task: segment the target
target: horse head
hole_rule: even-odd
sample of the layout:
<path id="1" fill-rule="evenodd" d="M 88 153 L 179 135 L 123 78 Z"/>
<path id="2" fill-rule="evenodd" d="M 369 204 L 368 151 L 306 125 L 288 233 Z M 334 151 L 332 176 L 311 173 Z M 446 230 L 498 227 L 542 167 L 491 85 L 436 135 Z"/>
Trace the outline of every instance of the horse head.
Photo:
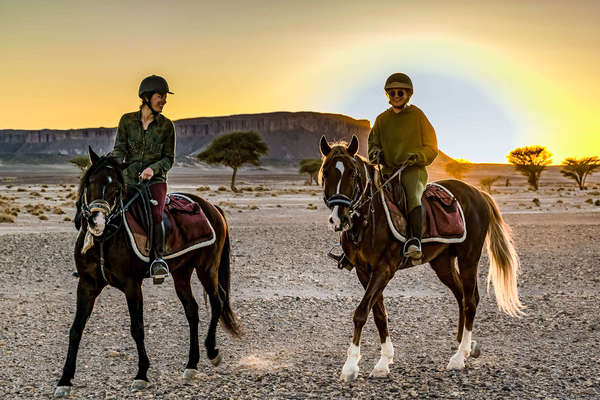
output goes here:
<path id="1" fill-rule="evenodd" d="M 351 208 L 356 202 L 361 194 L 361 184 L 360 165 L 355 156 L 358 150 L 358 138 L 353 136 L 350 144 L 340 143 L 329 144 L 326 139 L 323 135 L 320 142 L 320 149 L 323 156 L 323 161 L 320 173 L 320 179 L 324 192 L 324 200 L 326 205 L 332 212 L 329 218 L 329 227 L 336 232 L 351 229 L 352 225 L 352 216 L 350 212 Z"/>
<path id="2" fill-rule="evenodd" d="M 81 209 L 82 215 L 85 219 L 90 233 L 97 237 L 102 236 L 107 222 L 113 216 L 126 192 L 126 186 L 122 170 L 125 166 L 120 164 L 110 156 L 99 156 L 89 147 L 89 155 L 91 163 L 81 179 L 79 190 L 79 200 L 78 205 Z"/>

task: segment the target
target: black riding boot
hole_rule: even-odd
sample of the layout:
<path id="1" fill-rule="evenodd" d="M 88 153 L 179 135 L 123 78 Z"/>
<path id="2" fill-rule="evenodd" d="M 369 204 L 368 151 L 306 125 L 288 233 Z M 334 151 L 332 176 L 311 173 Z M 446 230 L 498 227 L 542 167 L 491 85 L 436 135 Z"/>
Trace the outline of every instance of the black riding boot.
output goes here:
<path id="1" fill-rule="evenodd" d="M 421 260 L 423 255 L 422 254 L 421 244 L 422 232 L 423 215 L 422 214 L 422 206 L 417 206 L 409 213 L 408 217 L 408 221 L 410 232 L 411 237 L 407 241 L 404 246 L 404 255 L 409 258 L 415 261 Z"/>
<path id="2" fill-rule="evenodd" d="M 169 270 L 166 261 L 162 259 L 163 253 L 164 253 L 165 237 L 164 223 L 162 222 L 159 224 L 155 224 L 153 231 L 154 235 L 152 243 L 152 254 L 153 260 L 150 266 L 150 275 L 153 279 L 153 284 L 161 284 L 169 274 Z"/>

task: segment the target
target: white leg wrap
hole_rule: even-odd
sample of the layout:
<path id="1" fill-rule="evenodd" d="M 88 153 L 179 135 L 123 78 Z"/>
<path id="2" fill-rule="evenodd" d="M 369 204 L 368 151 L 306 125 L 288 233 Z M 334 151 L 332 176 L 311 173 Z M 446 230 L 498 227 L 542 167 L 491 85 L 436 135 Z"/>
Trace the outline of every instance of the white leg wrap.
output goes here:
<path id="1" fill-rule="evenodd" d="M 356 379 L 358 375 L 359 371 L 358 363 L 361 357 L 360 352 L 360 347 L 353 344 L 351 344 L 347 352 L 347 359 L 344 365 L 342 370 L 341 379 L 345 381 L 350 381 Z"/>
<path id="2" fill-rule="evenodd" d="M 388 335 L 385 342 L 381 344 L 381 356 L 370 375 L 370 376 L 375 378 L 388 376 L 390 372 L 389 369 L 389 365 L 393 363 L 394 351 L 393 345 Z"/>
<path id="3" fill-rule="evenodd" d="M 458 349 L 456 353 L 452 357 L 449 362 L 447 369 L 464 369 L 465 365 L 465 359 L 470 355 L 471 351 L 471 341 L 472 332 L 464 328 L 462 338 Z"/>

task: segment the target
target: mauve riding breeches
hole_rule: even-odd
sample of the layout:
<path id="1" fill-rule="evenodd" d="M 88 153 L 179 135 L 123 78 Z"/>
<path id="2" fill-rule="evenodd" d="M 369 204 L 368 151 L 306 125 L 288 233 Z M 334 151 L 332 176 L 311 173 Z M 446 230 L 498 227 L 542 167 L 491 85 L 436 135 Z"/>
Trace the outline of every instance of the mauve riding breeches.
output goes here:
<path id="1" fill-rule="evenodd" d="M 165 205 L 166 196 L 168 187 L 166 182 L 157 182 L 149 186 L 149 190 L 151 198 L 159 203 L 156 205 L 152 205 L 151 208 L 152 217 L 154 224 L 160 224 L 162 220 L 162 215 Z"/>

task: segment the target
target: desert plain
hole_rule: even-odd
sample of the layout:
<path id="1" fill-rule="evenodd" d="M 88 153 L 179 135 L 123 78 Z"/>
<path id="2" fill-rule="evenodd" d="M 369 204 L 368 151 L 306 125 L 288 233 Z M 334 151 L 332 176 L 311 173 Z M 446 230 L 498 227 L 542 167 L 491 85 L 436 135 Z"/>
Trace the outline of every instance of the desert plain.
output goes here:
<path id="1" fill-rule="evenodd" d="M 169 178 L 170 190 L 197 193 L 225 209 L 232 235 L 232 303 L 245 331 L 241 339 L 232 339 L 219 327 L 216 340 L 225 360 L 216 368 L 202 354 L 197 381 L 182 381 L 189 346 L 188 325 L 170 279 L 160 286 L 144 282 L 146 346 L 151 363 L 149 374 L 151 385 L 145 392 L 132 393 L 129 389 L 137 367 L 137 354 L 129 330 L 129 318 L 123 294 L 114 288 L 104 289 L 83 334 L 71 398 L 100 399 L 295 399 L 432 398 L 455 399 L 591 399 L 600 397 L 600 243 L 600 175 L 588 178 L 588 189 L 582 191 L 553 168 L 543 174 L 538 192 L 529 190 L 524 179 L 508 166 L 478 166 L 466 176 L 466 181 L 475 185 L 485 176 L 501 176 L 491 191 L 513 233 L 522 268 L 519 280 L 520 298 L 527 307 L 525 317 L 513 318 L 498 312 L 493 294 L 484 292 L 489 260 L 484 250 L 479 269 L 480 301 L 472 337 L 481 344 L 481 356 L 468 359 L 464 371 L 445 371 L 446 364 L 456 349 L 457 306 L 454 298 L 427 264 L 398 272 L 384 292 L 395 356 L 389 377 L 375 380 L 367 377 L 380 356 L 378 334 L 371 318 L 363 331 L 359 379 L 349 384 L 338 379 L 353 330 L 352 315 L 364 292 L 353 271 L 338 270 L 325 254 L 338 240 L 337 234 L 329 230 L 320 187 L 307 185 L 295 171 L 266 168 L 241 171 L 237 183 L 240 193 L 229 191 L 229 171 L 175 168 Z M 75 311 L 74 245 L 77 234 L 71 221 L 78 181 L 75 169 L 37 166 L 0 166 L 0 211 L 8 216 L 0 227 L 0 399 L 51 398 L 65 360 L 69 330 Z M 209 314 L 204 308 L 201 285 L 195 278 L 193 286 L 200 309 L 201 344 L 207 329 Z M 431 180 L 442 178 L 440 173 L 431 173 Z"/>

